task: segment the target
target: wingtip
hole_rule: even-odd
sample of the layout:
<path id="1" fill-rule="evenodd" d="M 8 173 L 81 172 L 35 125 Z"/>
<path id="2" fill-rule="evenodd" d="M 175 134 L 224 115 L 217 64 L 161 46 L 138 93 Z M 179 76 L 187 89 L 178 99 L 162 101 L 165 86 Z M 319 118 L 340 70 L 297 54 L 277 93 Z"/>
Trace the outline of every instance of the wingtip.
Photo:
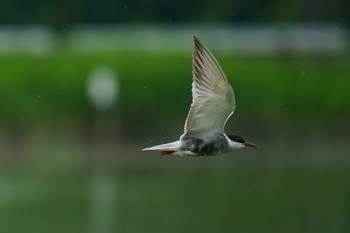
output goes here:
<path id="1" fill-rule="evenodd" d="M 197 36 L 193 35 L 193 42 L 196 44 L 201 44 L 201 41 L 199 40 Z"/>

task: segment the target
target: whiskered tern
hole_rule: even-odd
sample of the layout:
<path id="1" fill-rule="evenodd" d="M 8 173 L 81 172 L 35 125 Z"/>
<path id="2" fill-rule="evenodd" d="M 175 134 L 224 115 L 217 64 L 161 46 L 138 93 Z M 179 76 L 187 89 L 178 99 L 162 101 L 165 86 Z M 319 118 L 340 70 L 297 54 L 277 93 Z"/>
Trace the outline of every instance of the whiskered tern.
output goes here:
<path id="1" fill-rule="evenodd" d="M 220 66 L 211 52 L 198 38 L 194 36 L 193 40 L 195 48 L 193 52 L 192 67 L 193 80 L 192 85 L 192 103 L 185 123 L 184 132 L 178 141 L 159 145 L 143 149 L 143 151 L 159 151 L 164 155 L 199 156 L 209 156 L 221 154 L 245 147 L 257 148 L 256 145 L 245 141 L 241 136 L 236 135 L 224 134 L 224 128 L 226 123 L 229 118 L 234 112 L 236 106 L 235 101 L 234 92 L 230 84 Z"/>

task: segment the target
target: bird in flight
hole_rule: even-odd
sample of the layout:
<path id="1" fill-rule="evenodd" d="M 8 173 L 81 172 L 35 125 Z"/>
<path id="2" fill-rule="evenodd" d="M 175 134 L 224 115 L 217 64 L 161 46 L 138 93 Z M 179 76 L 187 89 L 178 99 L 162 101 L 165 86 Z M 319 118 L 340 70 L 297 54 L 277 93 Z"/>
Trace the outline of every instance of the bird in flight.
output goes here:
<path id="1" fill-rule="evenodd" d="M 234 92 L 230 84 L 220 66 L 211 52 L 198 38 L 194 36 L 193 40 L 195 48 L 192 57 L 192 72 L 193 76 L 192 89 L 192 103 L 185 123 L 184 132 L 178 141 L 159 145 L 143 149 L 143 151 L 159 151 L 164 155 L 197 156 L 209 156 L 221 154 L 245 147 L 257 148 L 257 145 L 245 141 L 241 136 L 235 135 L 225 134 L 224 129 L 226 123 L 229 118 L 234 112 L 236 106 L 235 101 Z"/>

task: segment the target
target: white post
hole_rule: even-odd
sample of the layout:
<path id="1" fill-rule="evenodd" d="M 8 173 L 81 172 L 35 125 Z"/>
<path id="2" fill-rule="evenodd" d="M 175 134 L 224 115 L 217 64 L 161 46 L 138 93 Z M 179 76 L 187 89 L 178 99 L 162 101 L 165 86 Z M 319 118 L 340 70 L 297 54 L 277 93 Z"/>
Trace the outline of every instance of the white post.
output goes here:
<path id="1" fill-rule="evenodd" d="M 100 152 L 104 143 L 103 138 L 106 129 L 105 125 L 106 112 L 115 106 L 118 98 L 119 88 L 117 75 L 109 67 L 97 67 L 91 74 L 87 81 L 86 89 L 88 98 L 95 111 L 93 131 L 94 145 L 93 152 L 98 155 L 98 159 L 95 160 L 95 164 L 91 164 L 91 180 L 89 192 L 90 226 L 91 233 L 105 233 L 116 232 L 117 226 L 116 217 L 117 219 L 117 194 L 118 182 L 117 178 L 110 173 L 111 169 L 107 169 L 108 164 L 101 160 L 106 159 Z M 100 164 L 104 166 L 97 166 Z"/>

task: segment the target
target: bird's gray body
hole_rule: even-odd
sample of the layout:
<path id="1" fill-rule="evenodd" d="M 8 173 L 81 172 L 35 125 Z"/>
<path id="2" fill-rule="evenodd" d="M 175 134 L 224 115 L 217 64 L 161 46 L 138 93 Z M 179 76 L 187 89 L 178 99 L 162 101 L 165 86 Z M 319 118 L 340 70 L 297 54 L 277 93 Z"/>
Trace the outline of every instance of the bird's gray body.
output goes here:
<path id="1" fill-rule="evenodd" d="M 216 155 L 224 153 L 231 151 L 228 141 L 224 135 L 223 134 L 205 135 L 196 135 L 190 134 L 192 135 L 184 135 L 181 139 L 181 146 L 178 153 L 180 156 L 183 151 L 183 155 L 194 156 L 209 156 Z"/>

